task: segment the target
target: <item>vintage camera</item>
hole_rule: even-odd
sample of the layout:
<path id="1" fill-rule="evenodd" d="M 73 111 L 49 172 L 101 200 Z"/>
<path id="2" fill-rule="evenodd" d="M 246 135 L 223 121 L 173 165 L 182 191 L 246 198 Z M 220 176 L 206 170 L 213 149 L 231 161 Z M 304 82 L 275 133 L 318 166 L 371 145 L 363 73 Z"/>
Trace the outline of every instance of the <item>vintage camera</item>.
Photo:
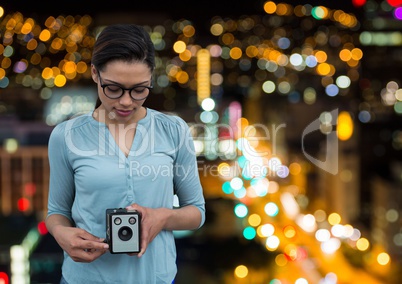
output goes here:
<path id="1" fill-rule="evenodd" d="M 114 254 L 123 253 L 136 253 L 140 252 L 140 231 L 141 217 L 140 213 L 134 210 L 129 210 L 122 208 L 115 209 L 106 209 L 106 225 L 107 243 L 109 244 L 109 248 L 110 252 Z"/>

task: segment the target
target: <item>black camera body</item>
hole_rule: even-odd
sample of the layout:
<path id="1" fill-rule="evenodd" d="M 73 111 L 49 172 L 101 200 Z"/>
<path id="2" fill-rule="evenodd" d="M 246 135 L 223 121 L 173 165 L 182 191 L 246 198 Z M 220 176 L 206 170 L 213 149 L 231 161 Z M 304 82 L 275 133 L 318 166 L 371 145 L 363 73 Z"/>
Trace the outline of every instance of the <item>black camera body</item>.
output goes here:
<path id="1" fill-rule="evenodd" d="M 134 210 L 128 210 L 124 208 L 118 208 L 114 209 L 106 209 L 106 233 L 107 235 L 106 240 L 109 245 L 109 249 L 112 254 L 125 253 L 136 253 L 140 252 L 140 231 L 141 217 L 140 213 Z"/>

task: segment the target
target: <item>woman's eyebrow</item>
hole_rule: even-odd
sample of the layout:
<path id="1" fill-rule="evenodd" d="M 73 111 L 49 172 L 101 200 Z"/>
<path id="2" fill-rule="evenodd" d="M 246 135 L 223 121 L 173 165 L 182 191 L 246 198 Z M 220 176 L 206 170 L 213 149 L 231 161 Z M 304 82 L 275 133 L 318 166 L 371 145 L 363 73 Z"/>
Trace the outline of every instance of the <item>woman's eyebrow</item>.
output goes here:
<path id="1" fill-rule="evenodd" d="M 105 81 L 108 81 L 108 84 L 113 84 L 125 87 L 124 85 L 120 83 L 106 78 L 102 78 L 104 82 Z M 149 83 L 152 80 L 147 80 L 149 81 L 145 81 L 132 85 L 132 87 L 139 86 Z"/>

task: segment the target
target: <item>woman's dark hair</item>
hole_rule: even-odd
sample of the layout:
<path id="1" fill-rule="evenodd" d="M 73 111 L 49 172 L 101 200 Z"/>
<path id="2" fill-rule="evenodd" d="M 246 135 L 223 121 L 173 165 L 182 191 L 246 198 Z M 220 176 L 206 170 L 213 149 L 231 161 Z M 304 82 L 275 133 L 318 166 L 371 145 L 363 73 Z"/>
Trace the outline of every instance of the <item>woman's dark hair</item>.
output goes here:
<path id="1" fill-rule="evenodd" d="M 148 33 L 142 26 L 131 24 L 116 24 L 105 27 L 98 36 L 95 44 L 93 50 L 92 58 L 91 62 L 98 71 L 102 71 L 106 64 L 111 61 L 118 60 L 129 62 L 141 62 L 147 64 L 151 71 L 152 72 L 155 66 L 155 55 L 154 46 Z M 99 98 L 96 104 L 96 109 L 100 104 Z"/>
<path id="2" fill-rule="evenodd" d="M 92 59 L 92 63 L 98 70 L 102 70 L 105 65 L 110 61 L 116 60 L 131 61 L 136 61 L 146 63 L 153 72 L 155 64 L 154 53 L 154 46 L 147 31 L 141 26 L 130 24 L 117 24 L 105 27 L 98 36 L 93 49 Z"/>

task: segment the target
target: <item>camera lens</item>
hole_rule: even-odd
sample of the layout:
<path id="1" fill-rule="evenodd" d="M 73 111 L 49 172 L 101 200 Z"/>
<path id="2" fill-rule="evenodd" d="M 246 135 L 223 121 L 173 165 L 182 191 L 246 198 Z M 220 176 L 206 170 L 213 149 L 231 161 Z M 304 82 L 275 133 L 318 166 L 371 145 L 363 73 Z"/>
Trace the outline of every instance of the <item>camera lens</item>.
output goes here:
<path id="1" fill-rule="evenodd" d="M 116 225 L 120 225 L 122 222 L 121 218 L 118 217 L 114 219 L 115 226 Z"/>
<path id="2" fill-rule="evenodd" d="M 129 219 L 129 223 L 132 225 L 134 225 L 136 222 L 136 218 L 134 217 L 130 217 Z"/>
<path id="3" fill-rule="evenodd" d="M 124 226 L 120 228 L 118 232 L 118 236 L 121 240 L 126 241 L 130 240 L 132 238 L 133 234 L 132 229 L 126 226 Z"/>

